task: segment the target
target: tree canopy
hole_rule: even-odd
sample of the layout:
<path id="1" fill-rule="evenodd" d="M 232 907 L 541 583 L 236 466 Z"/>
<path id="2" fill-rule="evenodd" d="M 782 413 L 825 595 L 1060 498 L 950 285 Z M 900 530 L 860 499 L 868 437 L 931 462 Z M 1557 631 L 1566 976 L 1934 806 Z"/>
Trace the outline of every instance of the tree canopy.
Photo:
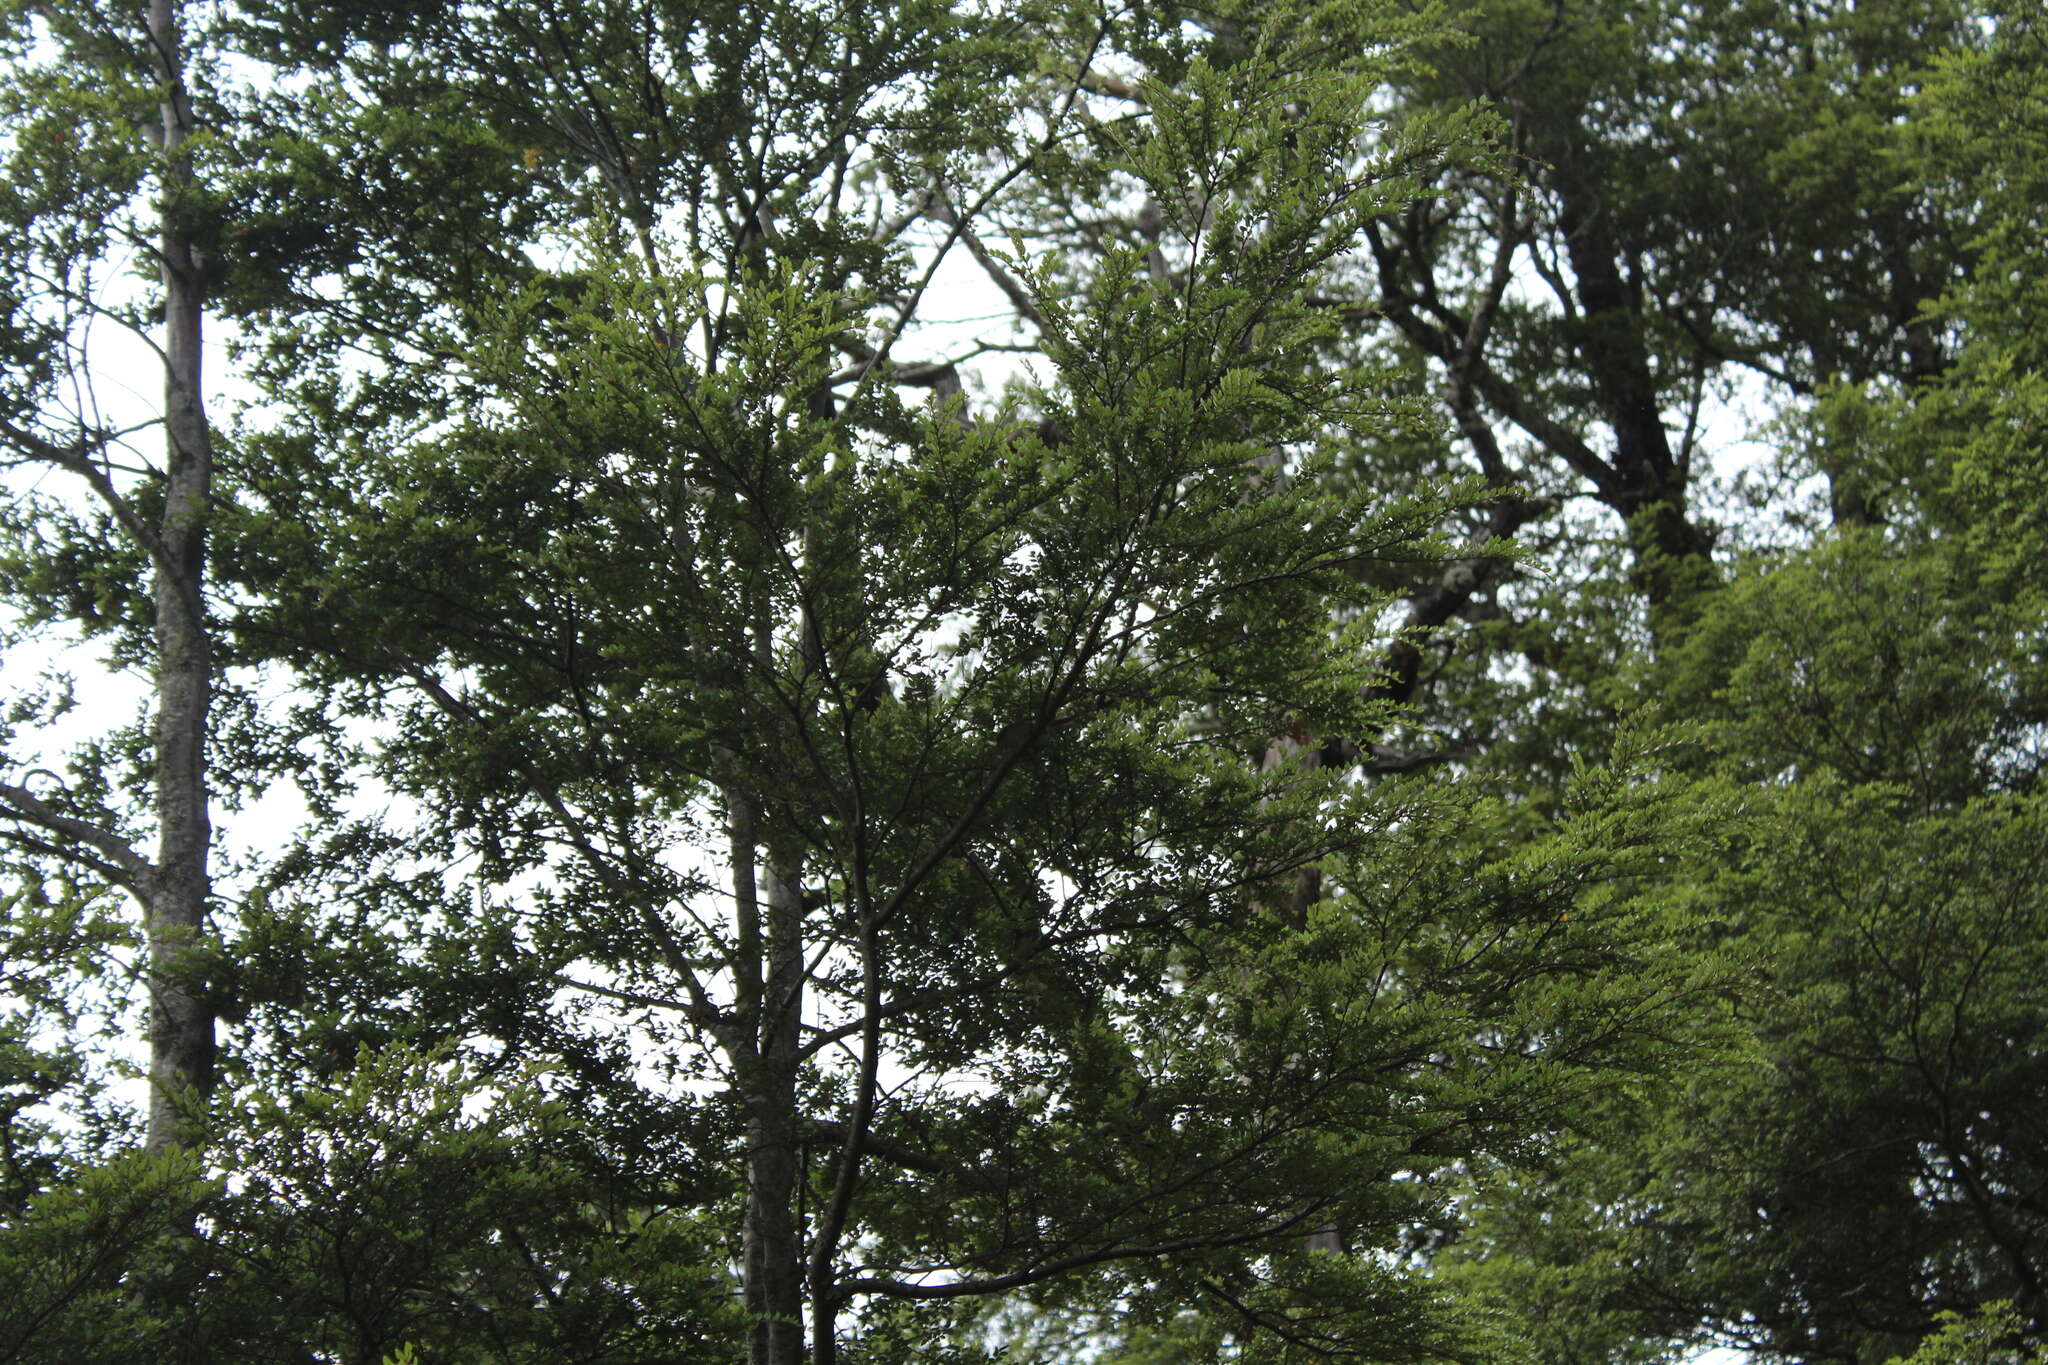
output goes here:
<path id="1" fill-rule="evenodd" d="M 1770 1364 L 2034 1361 L 2048 1332 L 2043 591 L 2048 35 L 1999 1 L 1166 5 L 584 0 L 552 6 L 38 1 L 5 10 L 0 347 L 0 686 L 0 1359 L 399 1362 L 1677 1361 L 1714 1346 Z"/>

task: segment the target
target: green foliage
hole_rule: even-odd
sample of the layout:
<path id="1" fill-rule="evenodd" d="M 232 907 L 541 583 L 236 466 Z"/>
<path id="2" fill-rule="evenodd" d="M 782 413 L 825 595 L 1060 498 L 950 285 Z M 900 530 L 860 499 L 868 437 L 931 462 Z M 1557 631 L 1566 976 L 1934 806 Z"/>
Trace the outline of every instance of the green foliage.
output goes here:
<path id="1" fill-rule="evenodd" d="M 17 1361 L 193 1360 L 314 1358 L 369 1362 L 415 1350 L 428 1361 L 670 1361 L 678 1339 L 705 1342 L 692 1359 L 721 1360 L 716 1343 L 737 1335 L 722 1251 L 706 1229 L 677 1213 L 652 1210 L 590 1168 L 580 1129 L 546 1093 L 542 1075 L 480 1072 L 440 1056 L 396 1048 L 360 1054 L 356 1066 L 326 1084 L 305 1085 L 288 1101 L 247 1090 L 225 1098 L 209 1180 L 194 1155 L 122 1157 L 80 1170 L 74 1183 L 54 1185 L 11 1213 L 0 1232 L 0 1285 L 8 1292 L 0 1345 Z"/>
<path id="2" fill-rule="evenodd" d="M 1490 1 L 1411 7 L 578 2 L 563 10 L 220 5 L 192 30 L 197 173 L 173 201 L 256 397 L 222 430 L 210 553 L 222 657 L 211 749 L 225 806 L 296 786 L 308 817 L 218 882 L 217 934 L 180 969 L 226 1028 L 225 1084 L 203 1158 L 141 1158 L 106 1092 L 135 948 L 106 839 L 131 836 L 153 788 L 146 728 L 107 725 L 59 762 L 40 746 L 77 708 L 63 681 L 11 697 L 0 1038 L 0 1358 L 392 1361 L 923 1360 L 1656 1362 L 1717 1341 L 1774 1361 L 2022 1362 L 2039 1353 L 2048 1262 L 2043 791 L 2044 83 L 2038 18 L 2015 6 Z M 91 506 L 11 482 L 0 520 L 7 640 L 97 638 L 117 667 L 153 666 L 151 563 L 117 508 L 156 514 L 157 480 L 66 384 L 89 318 L 152 327 L 155 78 L 126 6 L 9 8 L 0 260 L 0 442 L 116 490 Z M 1711 485 L 1702 421 L 1742 374 L 1765 386 L 1782 468 L 1825 480 L 1832 530 L 1784 490 Z M 957 324 L 942 253 L 983 273 L 1015 322 Z"/>
<path id="3" fill-rule="evenodd" d="M 133 1358 L 138 1344 L 149 1340 L 157 1328 L 155 1306 L 135 1291 L 137 1279 L 189 1221 L 211 1191 L 196 1159 L 188 1154 L 130 1155 L 81 1169 L 74 1182 L 52 1181 L 22 1204 L 9 1206 L 0 1227 L 0 1348 L 6 1359 L 27 1362 L 111 1362 Z"/>
<path id="4" fill-rule="evenodd" d="M 2042 1358 L 2039 1349 L 2014 1348 L 2011 1344 L 2022 1324 L 2009 1303 L 1993 1301 L 1969 1316 L 1955 1313 L 1941 1314 L 1939 1329 L 1923 1341 L 1910 1356 L 1900 1357 L 1895 1365 L 2033 1365 Z"/>
<path id="5" fill-rule="evenodd" d="M 633 194 L 606 202 L 571 241 L 573 270 L 522 272 L 437 317 L 434 364 L 392 353 L 367 376 L 273 372 L 287 424 L 246 440 L 231 556 L 259 598 L 248 635 L 277 644 L 335 709 L 379 718 L 378 774 L 431 815 L 403 856 L 476 861 L 491 897 L 516 907 L 502 935 L 427 892 L 393 917 L 436 942 L 486 941 L 526 1008 L 465 1016 L 446 988 L 464 964 L 441 960 L 435 1028 L 480 1022 L 502 1046 L 563 1056 L 571 1094 L 639 1164 L 633 1181 L 701 1191 L 699 1167 L 745 1162 L 740 1116 L 761 1111 L 763 936 L 801 933 L 809 1006 L 851 1039 L 887 998 L 887 1065 L 907 1069 L 865 1117 L 877 1139 L 849 1215 L 860 1263 L 825 1264 L 848 1292 L 907 1299 L 845 1328 L 848 1348 L 877 1356 L 950 1337 L 959 1317 L 939 1303 L 911 1312 L 929 1266 L 1060 1315 L 1109 1301 L 1164 1322 L 1195 1301 L 1248 1350 L 1267 1336 L 1404 1358 L 1480 1348 L 1477 1330 L 1414 1276 L 1373 1259 L 1446 1211 L 1444 1173 L 1481 1153 L 1511 1163 L 1591 1091 L 1695 1040 L 1681 1016 L 1712 970 L 1656 951 L 1667 928 L 1620 892 L 1642 851 L 1691 839 L 1648 788 L 1589 786 L 1582 813 L 1522 857 L 1483 832 L 1526 818 L 1425 785 L 1378 791 L 1256 767 L 1277 725 L 1340 735 L 1384 726 L 1366 625 L 1379 603 L 1353 568 L 1436 555 L 1435 527 L 1485 494 L 1472 485 L 1339 489 L 1322 471 L 1407 412 L 1374 367 L 1329 365 L 1332 317 L 1310 301 L 1366 230 L 1484 125 L 1470 117 L 1419 121 L 1371 158 L 1354 144 L 1370 84 L 1301 70 L 1280 38 L 1222 64 L 1191 55 L 1146 90 L 1146 120 L 1088 129 L 1057 172 L 1128 187 L 1160 204 L 1164 279 L 1144 249 L 1011 261 L 1042 334 L 1043 371 L 995 405 L 907 407 L 871 365 L 834 377 L 915 272 L 901 248 L 637 215 Z M 764 929 L 701 865 L 753 881 L 754 842 L 805 880 L 801 926 Z M 808 1043 L 792 1083 L 802 1126 L 852 1122 L 862 1072 Z M 1312 863 L 1331 877 L 1331 904 L 1294 927 L 1268 909 Z M 249 940 L 245 985 L 293 1007 L 289 958 Z M 867 132 L 884 164 L 921 150 L 922 102 Z M 776 221 L 835 221 L 814 188 L 789 181 Z M 809 1197 L 829 1201 L 837 1144 L 804 1140 Z M 657 1076 L 710 1091 L 703 1105 L 640 1083 L 618 1060 L 629 1047 Z M 448 29 L 449 72 L 471 81 L 502 72 Z M 1340 1265 L 1297 1248 L 1328 1224 L 1360 1253 Z M 1629 992 L 1604 977 L 1624 964 L 1675 970 Z M 527 992 L 559 975 L 589 993 L 569 1007 Z M 713 835 L 755 821 L 743 852 L 717 853 Z M 808 109 L 802 90 L 776 76 L 759 95 Z M 404 905 L 401 884 L 362 882 L 354 893 Z M 692 1132 L 698 1151 L 655 1144 L 658 1126 Z M 425 429 L 411 415 L 434 392 L 450 401 Z M 921 36 L 892 61 L 937 62 Z M 1059 52 L 1036 54 L 1023 100 Z"/>
<path id="6" fill-rule="evenodd" d="M 577 1123 L 545 1093 L 544 1075 L 482 1072 L 440 1056 L 394 1048 L 361 1054 L 350 1072 L 283 1100 L 257 1093 L 234 1097 L 220 1132 L 220 1157 L 235 1173 L 206 1208 L 202 1229 L 213 1271 L 184 1315 L 201 1358 L 277 1358 L 307 1347 L 353 1361 L 411 1349 L 432 1361 L 646 1361 L 670 1359 L 675 1341 L 729 1338 L 732 1312 L 721 1255 L 704 1230 L 679 1214 L 648 1211 L 585 1167 Z"/>
<path id="7" fill-rule="evenodd" d="M 1729 855 L 1673 870 L 1674 892 L 1690 910 L 1683 953 L 1716 952 L 1750 965 L 1750 983 L 1715 1008 L 1752 1036 L 1746 1063 L 1683 1074 L 1649 1105 L 1602 1111 L 1597 1137 L 1528 1189 L 1482 1196 L 1481 1238 L 1457 1251 L 1476 1281 L 1556 1316 L 1543 1348 L 1560 1360 L 1590 1348 L 1627 1353 L 1686 1338 L 1700 1321 L 1782 1359 L 1842 1352 L 1879 1360 L 1933 1329 L 1933 1313 L 2024 1294 L 2048 1232 L 2028 1201 L 2048 1157 L 2036 1139 L 2045 1056 L 2034 1043 L 2048 910 L 2036 876 L 2048 827 L 2038 783 L 2038 617 L 1979 589 L 1951 551 L 1851 531 L 1720 593 L 1673 662 L 1676 698 L 1702 718 L 1719 781 L 1749 793 L 1743 837 Z M 1591 1225 L 1559 1215 L 1583 1200 Z"/>
<path id="8" fill-rule="evenodd" d="M 1597 693 L 1625 710 L 1631 689 L 1698 723 L 1703 745 L 1682 766 L 1744 801 L 1742 837 L 1721 857 L 1673 864 L 1670 894 L 1689 910 L 1682 952 L 1723 954 L 1749 977 L 1714 1010 L 1750 1038 L 1738 1064 L 1706 1065 L 1589 1116 L 1589 1139 L 1565 1145 L 1547 1172 L 1477 1190 L 1472 1234 L 1442 1255 L 1447 1273 L 1542 1324 L 1532 1342 L 1544 1359 L 1658 1359 L 1713 1340 L 1774 1360 L 1873 1360 L 1970 1348 L 1944 1315 L 2017 1300 L 2007 1344 L 2039 1340 L 2041 1242 L 2038 988 L 2048 907 L 2039 897 L 2042 602 L 2031 566 L 2040 311 L 2020 299 L 2036 279 L 2038 28 L 2027 15 L 1998 13 L 1963 31 L 1929 7 L 1910 51 L 1885 29 L 1906 11 L 1841 16 L 1803 31 L 1810 57 L 1793 86 L 1827 107 L 1826 118 L 1752 125 L 1751 137 L 1793 132 L 1778 152 L 1730 159 L 1745 174 L 1790 175 L 1747 209 L 1774 215 L 1767 243 L 1819 231 L 1830 259 L 1782 294 L 1837 328 L 1836 384 L 1783 429 L 1795 457 L 1828 477 L 1837 527 L 1745 562 L 1650 659 L 1624 662 Z M 1917 299 L 1885 345 L 1848 331 L 1855 295 L 1801 294 L 1865 250 L 1884 250 L 1891 212 L 1910 213 L 1924 263 L 1883 267 Z M 1811 213 L 1783 208 L 1819 188 L 1836 202 Z M 1831 214 L 1853 202 L 1866 231 L 1831 226 Z M 1601 650 L 1602 633 L 1582 628 L 1567 648 Z M 1643 90 L 1659 109 L 1682 108 L 1661 85 Z M 1528 727 L 1495 755 L 1536 747 Z M 1730 107 L 1719 101 L 1686 108 L 1695 120 Z"/>
<path id="9" fill-rule="evenodd" d="M 2034 783 L 2039 759 L 2036 731 L 2048 714 L 2048 680 L 2029 647 L 2044 626 L 2038 601 L 2012 603 L 1984 583 L 1981 566 L 1942 545 L 1917 547 L 1899 537 L 1852 529 L 1825 540 L 1795 558 L 1733 584 L 1689 638 L 1679 666 L 1686 680 L 1715 689 L 1694 704 L 1717 722 L 1717 746 L 1741 775 L 1753 781 L 1835 777 L 1854 786 L 1897 786 L 1906 800 L 1924 811 L 1949 806 L 1982 792 L 2026 789 Z"/>

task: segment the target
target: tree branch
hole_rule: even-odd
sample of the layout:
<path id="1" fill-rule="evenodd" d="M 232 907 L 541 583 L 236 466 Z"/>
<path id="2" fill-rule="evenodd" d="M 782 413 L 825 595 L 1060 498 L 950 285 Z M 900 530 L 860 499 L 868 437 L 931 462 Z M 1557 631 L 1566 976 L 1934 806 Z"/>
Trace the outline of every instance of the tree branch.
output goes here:
<path id="1" fill-rule="evenodd" d="M 862 1155 L 873 1156 L 903 1169 L 929 1174 L 945 1174 L 952 1168 L 932 1155 L 919 1149 L 878 1136 L 870 1131 L 861 1134 L 858 1148 Z M 834 1120 L 812 1119 L 807 1122 L 808 1133 L 820 1140 L 842 1145 L 848 1140 L 850 1132 L 848 1125 Z"/>
<path id="2" fill-rule="evenodd" d="M 1225 1249 L 1291 1235 L 1313 1215 L 1306 1211 L 1246 1233 L 1190 1237 L 1140 1245 L 1118 1245 L 1080 1253 L 1030 1269 L 984 1279 L 932 1284 L 880 1277 L 857 1277 L 841 1283 L 840 1290 L 842 1297 L 870 1293 L 910 1299 L 933 1300 L 999 1293 L 1025 1287 L 1071 1270 L 1123 1260 L 1149 1259 L 1185 1251 Z"/>
<path id="3" fill-rule="evenodd" d="M 174 568 L 161 538 L 142 518 L 114 485 L 106 469 L 94 463 L 87 451 L 104 447 L 109 438 L 102 437 L 89 445 L 82 437 L 75 447 L 65 447 L 10 422 L 0 425 L 0 440 L 15 446 L 27 459 L 60 468 L 81 478 L 118 523 L 159 569 Z"/>
<path id="4" fill-rule="evenodd" d="M 694 1024 L 722 1034 L 725 1021 L 670 927 L 622 880 L 610 859 L 592 845 L 579 822 L 550 782 L 522 757 L 513 760 L 536 794 L 561 823 L 567 839 L 601 880 L 624 897 L 653 939 L 665 965 L 675 974 L 690 998 L 686 1015 Z M 487 722 L 469 705 L 453 695 L 428 670 L 389 644 L 381 645 L 387 658 L 398 664 L 404 673 L 443 713 L 474 727 L 488 728 Z"/>
<path id="5" fill-rule="evenodd" d="M 1049 330 L 1030 293 L 1008 269 L 990 253 L 979 237 L 954 208 L 943 189 L 937 189 L 930 198 L 927 211 L 930 216 L 952 228 L 977 264 L 1017 310 L 1042 332 Z"/>
<path id="6" fill-rule="evenodd" d="M 0 781 L 0 813 L 98 851 L 105 859 L 82 859 L 97 872 L 110 877 L 127 890 L 142 891 L 155 866 L 117 834 L 88 820 L 65 814 L 21 786 Z M 60 857 L 72 856 L 59 847 L 49 849 Z"/>

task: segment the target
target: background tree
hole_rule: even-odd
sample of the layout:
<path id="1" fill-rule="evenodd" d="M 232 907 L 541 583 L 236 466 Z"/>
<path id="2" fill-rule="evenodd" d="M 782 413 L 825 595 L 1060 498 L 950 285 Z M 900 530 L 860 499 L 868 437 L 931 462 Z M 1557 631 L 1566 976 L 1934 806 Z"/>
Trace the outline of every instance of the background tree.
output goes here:
<path id="1" fill-rule="evenodd" d="M 1754 959 L 1760 989 L 1736 1010 L 1756 1039 L 1753 1067 L 1695 1078 L 1628 1140 L 1579 1154 L 1555 1183 L 1500 1202 L 1498 1234 L 1469 1248 L 1473 1275 L 1510 1278 L 1560 1316 L 1592 1304 L 1611 1341 L 1705 1331 L 1772 1359 L 1884 1361 L 1937 1330 L 1941 1314 L 2012 1299 L 2022 1339 L 2038 1341 L 2041 1261 L 2038 1044 L 2041 903 L 2034 890 L 2040 769 L 2039 589 L 2010 556 L 2025 540 L 2039 431 L 2035 326 L 2014 305 L 2034 276 L 2035 155 L 2041 147 L 2038 29 L 2022 17 L 1987 15 L 1985 40 L 1933 60 L 1892 137 L 1892 154 L 1930 213 L 1981 224 L 1957 264 L 1968 271 L 1911 324 L 1943 347 L 1943 365 L 1915 376 L 1852 376 L 1783 433 L 1793 459 L 1857 494 L 1875 530 L 1848 525 L 1747 565 L 1646 680 L 1711 725 L 1726 778 L 1770 795 L 1774 812 L 1735 860 L 1691 874 L 1718 941 Z M 1580 1201 L 1604 1210 L 1592 1223 L 1543 1224 L 1535 1213 Z M 1551 1338 L 1551 1352 L 1569 1355 L 1584 1318 Z"/>

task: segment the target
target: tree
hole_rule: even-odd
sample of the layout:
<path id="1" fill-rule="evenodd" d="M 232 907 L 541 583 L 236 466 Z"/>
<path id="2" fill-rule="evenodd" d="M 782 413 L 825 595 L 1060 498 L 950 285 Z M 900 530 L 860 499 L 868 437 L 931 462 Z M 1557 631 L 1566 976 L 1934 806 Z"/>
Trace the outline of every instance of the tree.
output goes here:
<path id="1" fill-rule="evenodd" d="M 1984 41 L 1931 62 L 1893 144 L 1918 199 L 1952 221 L 1977 220 L 1962 277 L 1912 321 L 1946 356 L 1938 370 L 1838 385 L 1784 435 L 1807 469 L 1825 472 L 1885 529 L 1851 525 L 1753 561 L 1709 601 L 1649 678 L 1671 704 L 1709 724 L 1724 777 L 1768 798 L 1753 838 L 1724 866 L 1682 871 L 1718 942 L 1754 959 L 1758 989 L 1735 1008 L 1754 1040 L 1751 1066 L 1690 1078 L 1659 1112 L 1575 1155 L 1556 1181 L 1498 1199 L 1468 1253 L 1472 1276 L 1513 1282 L 1514 1295 L 1595 1307 L 1548 1340 L 1551 1353 L 1582 1359 L 1565 1332 L 1597 1323 L 1612 1340 L 1657 1344 L 1702 1329 L 1771 1360 L 1881 1360 L 1959 1342 L 1943 1318 L 2010 1300 L 2022 1343 L 2040 1340 L 2039 959 L 2039 730 L 2045 702 L 2036 648 L 2043 604 L 2031 575 L 2014 571 L 2038 515 L 2038 313 L 2020 302 L 2039 275 L 2029 220 L 2039 199 L 2039 32 L 2020 16 L 1990 15 Z M 1553 1216 L 1574 1204 L 1598 1211 L 1582 1222 Z"/>
<path id="2" fill-rule="evenodd" d="M 234 885 L 236 915 L 193 998 L 228 1025 L 208 1184 L 192 1166 L 16 1162 L 0 1266 L 84 1267 L 36 1282 L 22 1354 L 84 1359 L 115 1319 L 168 1354 L 661 1359 L 655 1324 L 759 1361 L 1054 1355 L 1074 1339 L 1113 1358 L 1655 1358 L 1738 1329 L 1767 1357 L 1821 1360 L 1976 1348 L 1937 1316 L 2006 1297 L 2037 1331 L 2034 782 L 2035 193 L 2025 24 L 1969 6 L 1471 5 L 1447 11 L 607 3 L 483 16 L 459 6 L 312 7 L 269 1 L 213 10 L 221 83 L 171 218 L 261 395 L 225 432 L 208 510 L 214 656 L 261 679 L 210 716 L 243 785 L 289 772 L 307 797 L 308 827 Z M 140 551 L 48 499 L 13 522 L 24 598 L 153 652 Z M 1780 494 L 1757 526 L 1703 474 L 1713 396 L 1750 374 L 1784 407 L 1786 461 L 1829 484 L 1815 523 Z M 93 876 L 53 877 L 44 818 L 12 920 L 54 1018 L 98 1008 L 63 946 L 117 933 Z M 86 778 L 51 813 L 123 833 L 120 784 Z M 960 269 L 1005 301 L 996 320 L 947 326 Z M 24 1098 L 74 1083 L 23 1027 Z M 190 1293 L 151 1279 L 183 1206 Z M 52 412 L 24 332 L 22 421 Z M 1665 745 L 1627 716 L 1655 701 L 1692 739 Z M 142 163 L 82 180 L 126 206 Z M 55 166 L 58 141 L 22 135 L 23 167 Z"/>
<path id="3" fill-rule="evenodd" d="M 1423 740 L 1398 752 L 1449 763 L 1478 757 L 1557 780 L 1569 755 L 1601 752 L 1624 701 L 1613 685 L 1618 657 L 1646 658 L 1645 629 L 1677 639 L 1691 606 L 1722 572 L 1727 551 L 1748 545 L 1794 503 L 1750 479 L 1759 507 L 1740 506 L 1711 468 L 1730 431 L 1838 382 L 1918 382 L 1947 364 L 1943 340 L 1920 313 L 1965 267 L 1974 210 L 1900 170 L 1913 156 L 1901 112 L 1939 51 L 1968 47 L 1977 31 L 1964 7 L 1578 3 L 1465 5 L 1386 96 L 1398 119 L 1487 103 L 1502 115 L 1508 156 L 1492 164 L 1445 167 L 1407 210 L 1373 224 L 1370 260 L 1334 282 L 1325 300 L 1352 334 L 1343 354 L 1402 364 L 1409 391 L 1438 405 L 1457 439 L 1376 444 L 1349 476 L 1481 477 L 1514 493 L 1463 523 L 1472 544 L 1513 535 L 1538 552 L 1546 575 L 1518 574 L 1511 560 L 1479 554 L 1421 580 L 1397 571 L 1384 581 L 1408 595 L 1417 644 L 1391 679 L 1393 693 L 1420 706 Z M 1831 496 L 1843 521 L 1868 519 L 1852 470 Z"/>
<path id="4" fill-rule="evenodd" d="M 6 274 L 9 358 L 0 421 L 10 467 L 61 471 L 92 504 L 88 511 L 35 487 L 8 509 L 7 585 L 27 626 L 69 625 L 89 635 L 110 635 L 118 656 L 148 668 L 152 710 L 146 752 L 86 751 L 68 781 L 13 757 L 0 787 L 0 837 L 21 863 L 54 858 L 75 885 L 117 886 L 141 904 L 147 934 L 150 1104 L 147 1149 L 158 1152 L 204 1141 L 198 1118 L 214 1080 L 214 1019 L 198 964 L 206 959 L 211 813 L 206 746 L 215 669 L 206 601 L 206 545 L 212 483 L 211 433 L 202 401 L 202 316 L 208 292 L 208 262 L 193 240 L 198 194 L 190 145 L 197 131 L 177 5 L 158 0 L 145 13 L 114 16 L 66 6 L 11 16 L 10 42 L 51 53 L 48 62 L 18 66 L 7 97 L 12 150 L 7 199 L 11 239 Z M 98 409 L 86 340 L 95 322 L 131 329 L 163 362 L 162 415 L 135 428 Z M 102 268 L 112 253 L 141 252 L 159 289 L 149 301 L 107 301 Z M 138 787 L 147 791 L 151 856 L 122 799 Z M 67 695 L 23 702 L 22 717 L 47 717 L 70 705 Z M 159 428 L 164 454 L 154 462 L 135 448 L 137 434 Z M 139 781 L 120 772 L 125 761 L 140 769 Z"/>
<path id="5" fill-rule="evenodd" d="M 289 661 L 322 701 L 305 733 L 331 739 L 353 713 L 384 727 L 360 761 L 423 812 L 402 850 L 489 903 L 511 1001 L 440 956 L 431 1010 L 397 1021 L 419 995 L 353 1002 L 354 1022 L 543 1056 L 649 1210 L 700 1208 L 731 1221 L 755 1361 L 887 1356 L 964 1331 L 978 1300 L 1152 1313 L 1199 1301 L 1236 1337 L 1297 1351 L 1432 1355 L 1472 1332 L 1384 1259 L 1409 1228 L 1444 1217 L 1439 1174 L 1482 1150 L 1510 1160 L 1584 1095 L 1676 1044 L 1695 966 L 1656 954 L 1663 919 L 1623 894 L 1685 803 L 1589 778 L 1578 816 L 1542 830 L 1527 856 L 1430 863 L 1424 830 L 1478 830 L 1514 817 L 1425 786 L 1374 789 L 1263 759 L 1276 733 L 1370 735 L 1385 726 L 1364 570 L 1391 557 L 1432 557 L 1431 528 L 1488 490 L 1332 491 L 1319 471 L 1394 416 L 1374 373 L 1328 364 L 1323 281 L 1430 166 L 1471 155 L 1472 120 L 1419 121 L 1378 148 L 1359 144 L 1371 74 L 1318 74 L 1308 37 L 1280 25 L 1226 63 L 1205 61 L 1176 21 L 1045 7 L 992 23 L 942 9 L 590 7 L 569 23 L 428 9 L 362 18 L 259 14 L 246 48 L 303 65 L 290 95 L 251 103 L 245 171 L 226 191 L 281 277 L 223 286 L 235 307 L 293 315 L 258 367 L 282 420 L 236 434 L 232 570 L 252 601 L 241 647 Z M 998 282 L 1028 324 L 1037 377 L 971 402 L 953 360 L 911 360 L 940 254 L 957 249 Z M 998 201 L 1088 186 L 1098 202 L 1149 201 L 1159 231 L 1074 273 L 981 235 Z M 432 897 L 412 932 L 474 943 L 461 903 Z M 252 968 L 237 989 L 258 1022 L 294 1002 Z M 1340 889 L 1281 916 L 1309 867 Z M 256 212 L 290 189 L 328 219 Z M 1094 111 L 1108 86 L 1137 95 L 1138 114 Z"/>

